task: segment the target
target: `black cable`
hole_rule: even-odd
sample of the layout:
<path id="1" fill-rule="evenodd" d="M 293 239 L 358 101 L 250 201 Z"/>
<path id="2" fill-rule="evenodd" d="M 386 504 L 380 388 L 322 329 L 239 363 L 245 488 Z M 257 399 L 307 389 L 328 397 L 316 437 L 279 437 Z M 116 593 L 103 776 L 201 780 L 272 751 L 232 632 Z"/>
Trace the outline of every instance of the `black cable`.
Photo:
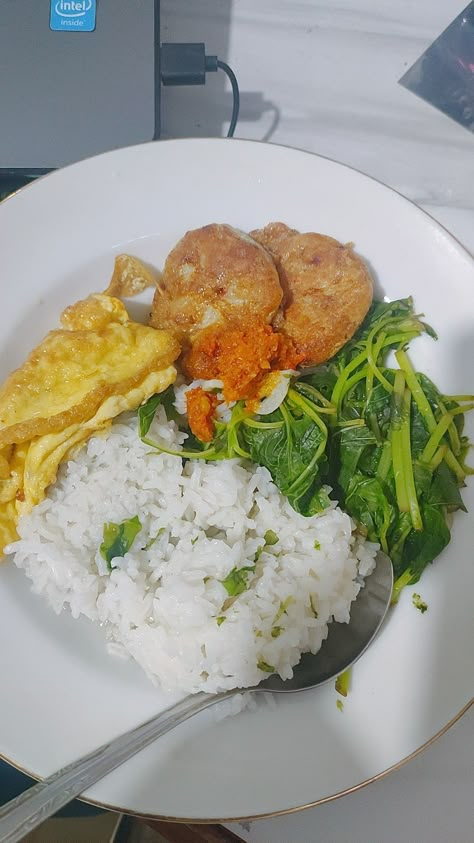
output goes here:
<path id="1" fill-rule="evenodd" d="M 240 96 L 238 82 L 235 74 L 230 66 L 226 63 L 218 59 L 217 62 L 217 67 L 224 71 L 230 81 L 232 87 L 233 101 L 233 106 L 230 124 L 228 130 L 227 137 L 233 137 L 238 119 L 240 106 Z"/>
<path id="2" fill-rule="evenodd" d="M 240 104 L 240 96 L 238 83 L 235 73 L 228 64 L 218 59 L 217 55 L 206 55 L 204 42 L 194 43 L 161 43 L 161 81 L 164 86 L 199 85 L 205 84 L 207 72 L 216 72 L 219 68 L 226 74 L 231 83 L 233 96 L 233 108 L 227 137 L 233 137 L 238 119 Z"/>

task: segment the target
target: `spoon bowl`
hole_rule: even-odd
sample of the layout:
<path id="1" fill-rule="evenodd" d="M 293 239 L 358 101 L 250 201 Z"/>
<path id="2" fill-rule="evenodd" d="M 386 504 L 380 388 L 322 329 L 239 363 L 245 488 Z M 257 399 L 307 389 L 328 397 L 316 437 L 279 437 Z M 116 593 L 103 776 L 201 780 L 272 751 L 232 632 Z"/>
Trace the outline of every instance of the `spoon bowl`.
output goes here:
<path id="1" fill-rule="evenodd" d="M 4 805 L 0 810 L 0 843 L 16 843 L 55 812 L 157 738 L 202 710 L 246 689 L 237 688 L 217 694 L 199 693 L 189 696 L 142 724 L 69 765 Z M 311 689 L 323 684 L 344 672 L 363 655 L 379 630 L 390 604 L 393 585 L 393 569 L 389 558 L 379 551 L 374 571 L 367 577 L 356 600 L 352 603 L 349 623 L 331 623 L 326 640 L 317 654 L 304 654 L 296 667 L 292 679 L 284 680 L 273 674 L 258 685 L 248 689 L 247 693 L 292 693 Z"/>

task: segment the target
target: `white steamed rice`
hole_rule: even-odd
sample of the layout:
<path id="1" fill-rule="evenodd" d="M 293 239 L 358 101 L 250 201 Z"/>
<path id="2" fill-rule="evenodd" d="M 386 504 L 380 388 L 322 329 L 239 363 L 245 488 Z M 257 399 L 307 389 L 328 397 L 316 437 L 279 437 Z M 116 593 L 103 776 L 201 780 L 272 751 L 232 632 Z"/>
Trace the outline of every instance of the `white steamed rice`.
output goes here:
<path id="1" fill-rule="evenodd" d="M 205 464 L 202 460 L 183 463 L 179 457 L 153 452 L 138 439 L 136 414 L 119 417 L 106 437 L 94 437 L 61 471 L 47 498 L 19 521 L 19 541 L 10 546 L 16 565 L 26 571 L 36 593 L 44 595 L 56 613 L 68 606 L 74 617 L 83 615 L 105 626 L 110 652 L 134 657 L 150 677 L 165 688 L 187 692 L 214 691 L 259 683 L 272 667 L 284 678 L 289 678 L 303 651 L 318 652 L 332 619 L 348 623 L 351 603 L 359 592 L 363 576 L 372 570 L 376 547 L 354 536 L 351 518 L 336 507 L 310 519 L 297 514 L 272 482 L 268 470 L 236 460 Z M 99 552 L 105 522 L 119 523 L 138 514 L 142 527 L 128 554 L 114 560 L 111 574 Z M 251 566 L 268 530 L 274 531 L 280 540 L 260 554 L 255 573 L 248 576 L 248 589 L 231 600 L 222 582 L 234 568 Z M 149 435 L 175 449 L 184 437 L 159 409 Z M 160 532 L 159 537 L 145 550 L 147 543 Z"/>

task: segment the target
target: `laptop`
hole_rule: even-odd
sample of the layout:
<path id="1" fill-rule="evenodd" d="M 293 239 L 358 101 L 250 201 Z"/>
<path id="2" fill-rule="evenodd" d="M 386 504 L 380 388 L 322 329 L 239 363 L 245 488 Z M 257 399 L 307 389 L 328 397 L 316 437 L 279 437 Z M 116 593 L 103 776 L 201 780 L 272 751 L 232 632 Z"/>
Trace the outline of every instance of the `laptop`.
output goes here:
<path id="1" fill-rule="evenodd" d="M 159 0 L 0 0 L 0 174 L 38 174 L 105 151 L 158 138 L 160 133 L 159 20 Z"/>

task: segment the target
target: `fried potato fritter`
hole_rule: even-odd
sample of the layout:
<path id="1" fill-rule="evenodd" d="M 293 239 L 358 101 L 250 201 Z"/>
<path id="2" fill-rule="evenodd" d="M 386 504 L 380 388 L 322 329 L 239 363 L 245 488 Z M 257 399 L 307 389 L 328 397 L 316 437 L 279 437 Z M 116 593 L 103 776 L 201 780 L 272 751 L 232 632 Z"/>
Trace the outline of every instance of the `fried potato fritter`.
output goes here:
<path id="1" fill-rule="evenodd" d="M 318 233 L 299 233 L 281 223 L 273 223 L 260 230 L 252 231 L 251 236 L 265 247 L 275 260 L 284 294 L 283 304 L 273 323 L 276 329 L 290 337 L 304 357 L 303 365 L 318 364 L 332 357 L 352 336 L 363 320 L 372 302 L 373 290 L 372 278 L 364 261 L 355 254 L 351 245 L 344 245 L 332 238 Z"/>
<path id="2" fill-rule="evenodd" d="M 269 252 L 273 255 L 277 254 L 280 242 L 291 236 L 301 234 L 295 229 L 291 229 L 285 224 L 281 222 L 268 223 L 263 229 L 258 229 L 250 232 L 250 236 L 258 242 Z"/>
<path id="3" fill-rule="evenodd" d="M 272 321 L 282 300 L 283 295 L 276 267 L 270 255 L 246 234 L 227 225 L 212 224 L 186 233 L 170 253 L 165 263 L 163 274 L 155 292 L 150 322 L 153 327 L 173 331 L 180 341 L 192 342 L 202 330 L 211 326 L 229 323 L 242 326 L 257 318 L 267 323 Z"/>

